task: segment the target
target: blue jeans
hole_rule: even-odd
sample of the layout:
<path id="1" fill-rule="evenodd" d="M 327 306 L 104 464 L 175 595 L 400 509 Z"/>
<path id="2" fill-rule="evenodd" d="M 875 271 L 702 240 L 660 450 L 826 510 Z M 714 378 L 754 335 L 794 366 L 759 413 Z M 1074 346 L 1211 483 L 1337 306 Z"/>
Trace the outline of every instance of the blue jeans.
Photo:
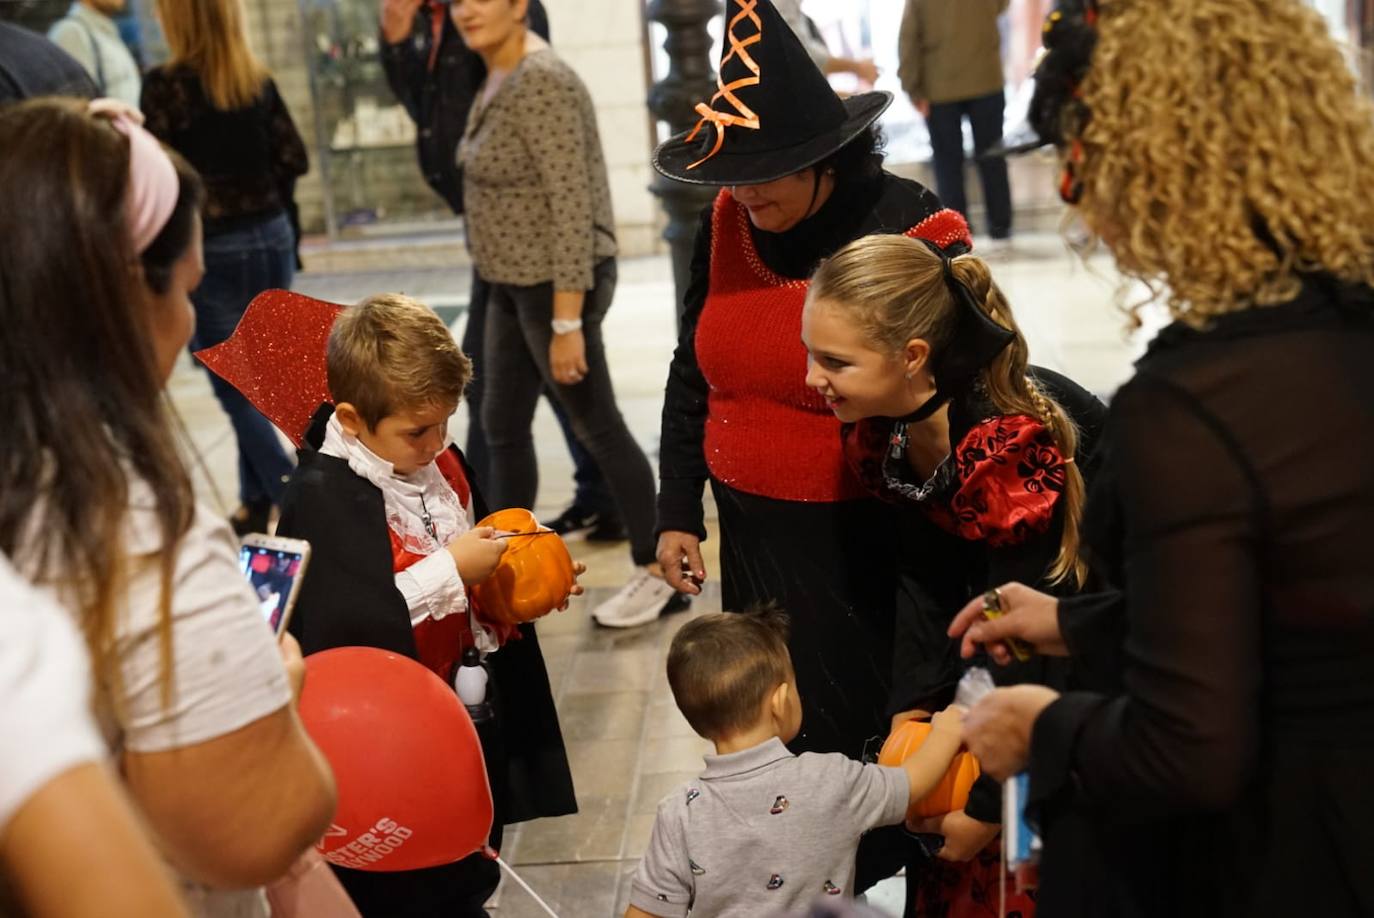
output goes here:
<path id="1" fill-rule="evenodd" d="M 967 100 L 932 104 L 926 119 L 931 141 L 937 193 L 944 205 L 967 216 L 967 205 L 964 177 L 964 147 L 962 123 L 965 116 L 969 119 L 973 135 L 975 156 L 979 156 L 1002 138 L 1005 101 L 1003 91 Z M 1004 158 L 976 160 L 985 200 L 988 235 L 995 239 L 1008 238 L 1012 232 L 1012 209 L 1007 164 Z"/>
<path id="2" fill-rule="evenodd" d="M 209 348 L 230 337 L 251 300 L 265 289 L 290 288 L 294 274 L 294 239 L 284 212 L 255 221 L 245 221 L 224 232 L 208 232 L 204 240 L 205 275 L 192 297 L 196 315 L 196 327 L 192 342 L 193 349 Z M 214 373 L 209 373 L 212 389 L 228 416 L 236 437 L 239 455 L 239 498 L 245 505 L 264 502 L 279 503 L 293 467 L 270 422 L 250 404 L 244 396 Z"/>

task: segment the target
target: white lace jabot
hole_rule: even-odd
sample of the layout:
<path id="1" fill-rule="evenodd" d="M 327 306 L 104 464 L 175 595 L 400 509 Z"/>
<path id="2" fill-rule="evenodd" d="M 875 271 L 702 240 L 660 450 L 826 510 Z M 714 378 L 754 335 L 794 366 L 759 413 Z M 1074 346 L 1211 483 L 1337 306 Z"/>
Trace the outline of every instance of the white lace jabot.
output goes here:
<path id="1" fill-rule="evenodd" d="M 396 475 L 393 464 L 375 454 L 357 438 L 346 433 L 335 415 L 328 420 L 324 444 L 319 452 L 345 461 L 353 472 L 376 486 L 383 493 L 388 527 L 401 538 L 403 549 L 414 554 L 428 555 L 438 551 L 471 528 L 466 512 L 453 489 L 433 462 L 406 476 Z"/>

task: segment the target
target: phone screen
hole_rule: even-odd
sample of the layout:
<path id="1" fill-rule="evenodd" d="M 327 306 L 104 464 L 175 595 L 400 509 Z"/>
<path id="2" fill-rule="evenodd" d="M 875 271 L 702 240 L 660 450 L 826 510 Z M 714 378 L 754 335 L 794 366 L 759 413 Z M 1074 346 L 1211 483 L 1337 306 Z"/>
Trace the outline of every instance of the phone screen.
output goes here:
<path id="1" fill-rule="evenodd" d="M 301 574 L 304 560 L 301 553 L 281 549 L 245 544 L 240 549 L 241 569 L 256 594 L 264 617 L 275 633 L 280 633 L 284 626 L 286 614 L 296 581 Z"/>

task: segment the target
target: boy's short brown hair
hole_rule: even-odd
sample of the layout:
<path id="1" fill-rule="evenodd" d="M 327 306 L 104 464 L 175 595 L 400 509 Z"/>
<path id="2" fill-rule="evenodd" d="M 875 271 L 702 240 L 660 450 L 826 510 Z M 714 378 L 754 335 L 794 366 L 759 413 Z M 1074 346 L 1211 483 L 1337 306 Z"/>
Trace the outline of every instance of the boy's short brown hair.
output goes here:
<path id="1" fill-rule="evenodd" d="M 471 362 L 454 341 L 449 329 L 428 306 L 402 294 L 377 294 L 340 313 L 330 333 L 327 350 L 327 371 L 329 388 L 336 404 L 347 402 L 354 406 L 369 429 L 374 429 L 382 419 L 396 413 L 443 404 L 456 406 L 471 375 Z"/>
<path id="2" fill-rule="evenodd" d="M 689 622 L 674 636 L 667 659 L 667 676 L 677 706 L 693 729 L 706 739 L 721 740 L 754 728 L 766 697 L 781 683 L 795 680 L 788 647 L 788 619 L 782 611 L 770 604 L 739 613 L 708 613 Z"/>

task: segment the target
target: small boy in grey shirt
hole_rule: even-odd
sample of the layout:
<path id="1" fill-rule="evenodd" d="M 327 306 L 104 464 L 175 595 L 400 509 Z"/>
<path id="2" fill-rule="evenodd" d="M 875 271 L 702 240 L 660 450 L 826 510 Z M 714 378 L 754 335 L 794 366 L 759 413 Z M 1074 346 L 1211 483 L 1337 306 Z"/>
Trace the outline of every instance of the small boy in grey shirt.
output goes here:
<path id="1" fill-rule="evenodd" d="M 954 706 L 933 716 L 931 736 L 897 768 L 862 764 L 837 753 L 792 755 L 783 744 L 795 738 L 801 726 L 801 707 L 787 645 L 787 619 L 781 612 L 768 608 L 742 613 L 709 613 L 686 624 L 674 638 L 666 667 L 676 703 L 695 731 L 716 745 L 700 778 L 660 801 L 649 846 L 635 874 L 627 918 L 682 918 L 687 915 L 759 917 L 803 908 L 819 896 L 849 897 L 859 836 L 874 827 L 902 822 L 910 802 L 921 799 L 937 785 L 960 746 L 962 711 Z"/>

